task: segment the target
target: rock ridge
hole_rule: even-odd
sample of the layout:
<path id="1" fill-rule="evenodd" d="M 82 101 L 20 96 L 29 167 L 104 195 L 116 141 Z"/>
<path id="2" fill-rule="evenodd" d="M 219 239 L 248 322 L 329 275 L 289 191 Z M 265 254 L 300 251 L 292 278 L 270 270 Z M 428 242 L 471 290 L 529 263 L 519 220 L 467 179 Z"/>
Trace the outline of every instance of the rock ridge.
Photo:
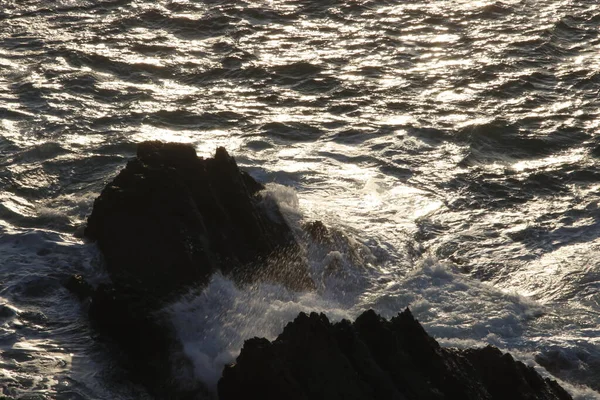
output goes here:
<path id="1" fill-rule="evenodd" d="M 246 341 L 236 362 L 226 367 L 218 384 L 219 400 L 227 400 L 246 398 L 304 400 L 332 399 L 359 400 L 422 400 L 426 399 L 519 400 L 565 400 L 573 398 L 555 381 L 543 378 L 532 368 L 491 346 L 480 349 L 461 350 L 441 347 L 423 328 L 408 309 L 388 321 L 371 310 L 364 312 L 352 323 L 346 320 L 332 324 L 323 313 L 299 314 L 294 321 L 287 324 L 282 333 L 272 342 L 263 338 L 254 338 Z"/>

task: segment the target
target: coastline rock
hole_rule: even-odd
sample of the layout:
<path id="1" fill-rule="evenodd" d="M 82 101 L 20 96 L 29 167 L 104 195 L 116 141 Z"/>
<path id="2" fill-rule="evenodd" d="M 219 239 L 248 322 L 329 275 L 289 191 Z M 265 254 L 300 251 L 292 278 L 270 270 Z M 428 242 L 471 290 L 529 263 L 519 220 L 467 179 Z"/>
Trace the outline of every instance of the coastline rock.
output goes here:
<path id="1" fill-rule="evenodd" d="M 235 364 L 225 367 L 218 388 L 220 400 L 247 398 L 302 400 L 333 399 L 382 399 L 420 400 L 424 399 L 565 400 L 573 398 L 554 381 L 542 378 L 535 370 L 490 346 L 480 349 L 459 350 L 443 348 L 427 334 L 408 309 L 388 321 L 371 310 L 364 313 L 353 323 L 345 320 L 332 325 L 324 314 L 301 314 L 286 326 L 282 334 L 273 342 L 259 338 L 247 340 Z"/>
<path id="2" fill-rule="evenodd" d="M 325 225 L 321 221 L 317 220 L 313 221 L 304 224 L 303 228 L 307 234 L 311 237 L 311 239 L 318 243 L 325 244 L 331 244 L 332 242 L 331 234 Z"/>
<path id="3" fill-rule="evenodd" d="M 191 288 L 206 285 L 212 274 L 219 271 L 240 283 L 246 283 L 261 279 L 276 281 L 296 290 L 311 290 L 314 285 L 296 239 L 278 208 L 273 204 L 264 204 L 258 192 L 265 188 L 245 172 L 240 171 L 234 159 L 222 148 L 217 149 L 214 158 L 198 158 L 192 146 L 173 143 L 145 142 L 139 144 L 137 155 L 102 192 L 95 202 L 84 233 L 85 237 L 96 242 L 103 255 L 111 283 L 92 290 L 89 311 L 90 321 L 102 338 L 114 347 L 131 381 L 145 385 L 158 398 L 186 399 L 209 398 L 209 394 L 202 383 L 193 378 L 193 366 L 185 356 L 171 324 L 160 309 Z M 82 300 L 90 295 L 90 288 L 82 277 L 74 276 L 64 285 Z"/>
<path id="4" fill-rule="evenodd" d="M 161 311 L 164 306 L 192 287 L 202 288 L 217 270 L 243 284 L 263 279 L 279 282 L 294 290 L 309 290 L 315 287 L 303 258 L 301 248 L 278 208 L 264 202 L 259 194 L 264 187 L 238 168 L 233 158 L 221 147 L 211 159 L 198 158 L 192 146 L 157 142 L 146 142 L 139 145 L 137 155 L 103 191 L 94 204 L 84 235 L 97 243 L 104 257 L 111 284 L 103 284 L 94 290 L 81 276 L 74 275 L 64 285 L 81 299 L 89 299 L 89 317 L 100 338 L 114 347 L 129 380 L 146 386 L 156 398 L 185 400 L 215 398 L 196 377 L 190 360 L 186 357 L 167 316 Z M 304 400 L 323 399 L 467 399 L 566 400 L 571 398 L 556 382 L 542 378 L 532 369 L 491 347 L 473 350 L 446 349 L 441 347 L 406 310 L 388 322 L 371 311 L 364 312 L 353 324 L 346 320 L 332 325 L 324 315 L 301 313 L 274 342 L 257 338 L 247 340 L 236 363 L 225 368 L 217 387 L 220 400 L 247 398 Z M 308 236 L 325 250 L 344 244 L 350 258 L 362 258 L 350 242 L 317 221 L 304 227 Z"/>
<path id="5" fill-rule="evenodd" d="M 282 283 L 295 290 L 313 289 L 314 285 L 300 254 L 300 248 L 279 210 L 264 208 L 257 193 L 264 187 L 237 167 L 235 160 L 222 148 L 218 148 L 214 158 L 206 159 L 197 157 L 193 146 L 175 143 L 145 142 L 139 144 L 137 155 L 102 192 L 95 202 L 84 233 L 85 237 L 97 243 L 104 257 L 107 269 L 115 287 L 159 300 L 173 297 L 195 284 L 205 284 L 213 273 L 218 270 L 243 282 L 266 277 Z M 277 261 L 269 268 L 271 258 Z"/>

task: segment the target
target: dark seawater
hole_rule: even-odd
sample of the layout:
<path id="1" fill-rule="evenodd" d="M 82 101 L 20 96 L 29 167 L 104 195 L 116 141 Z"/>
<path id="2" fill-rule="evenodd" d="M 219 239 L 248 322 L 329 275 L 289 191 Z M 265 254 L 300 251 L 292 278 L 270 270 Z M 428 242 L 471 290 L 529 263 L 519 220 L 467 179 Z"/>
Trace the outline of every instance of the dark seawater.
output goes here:
<path id="1" fill-rule="evenodd" d="M 600 6 L 596 0 L 551 0 L 325 1 L 129 0 L 80 1 L 0 0 L 0 393 L 24 399 L 143 399 L 149 396 L 128 381 L 105 346 L 88 326 L 85 309 L 60 284 L 67 275 L 80 272 L 96 283 L 106 279 L 95 247 L 80 240 L 81 228 L 97 194 L 135 152 L 136 142 L 151 139 L 192 143 L 203 156 L 224 145 L 253 176 L 270 185 L 266 195 L 278 200 L 294 227 L 318 218 L 337 230 L 346 245 L 333 252 L 304 241 L 319 290 L 301 295 L 267 283 L 241 289 L 217 275 L 206 291 L 167 307 L 199 379 L 214 387 L 224 363 L 233 361 L 245 339 L 254 336 L 274 337 L 299 311 L 326 311 L 333 319 L 352 318 L 369 306 L 388 318 L 408 305 L 441 344 L 462 347 L 492 343 L 548 375 L 543 363 L 579 399 L 600 399 L 600 27 Z M 332 259 L 341 267 L 331 272 Z"/>

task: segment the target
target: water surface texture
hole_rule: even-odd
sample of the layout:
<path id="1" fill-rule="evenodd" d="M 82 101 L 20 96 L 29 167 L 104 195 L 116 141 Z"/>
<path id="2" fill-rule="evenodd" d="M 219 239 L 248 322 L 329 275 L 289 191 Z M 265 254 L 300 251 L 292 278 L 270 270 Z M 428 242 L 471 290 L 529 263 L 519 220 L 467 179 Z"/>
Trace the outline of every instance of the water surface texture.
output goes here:
<path id="1" fill-rule="evenodd" d="M 333 252 L 303 238 L 319 289 L 313 293 L 294 293 L 267 283 L 243 289 L 216 275 L 207 290 L 167 307 L 198 377 L 214 388 L 223 365 L 235 358 L 245 339 L 255 336 L 273 337 L 300 311 L 326 311 L 332 319 L 353 318 L 370 307 L 388 318 L 409 305 L 426 329 L 445 346 L 495 345 L 548 374 L 535 360 L 546 366 L 579 399 L 600 399 L 600 112 L 600 6 L 596 0 L 522 0 L 338 1 L 120 0 L 86 1 L 0 0 L 0 387 L 4 394 L 26 399 L 144 399 L 147 395 L 124 377 L 111 353 L 88 326 L 85 308 L 61 287 L 62 278 L 80 272 L 96 283 L 106 279 L 95 247 L 80 240 L 81 228 L 99 191 L 135 153 L 136 142 L 151 139 L 192 143 L 203 157 L 224 145 L 253 176 L 270 186 L 267 195 L 276 198 L 299 233 L 302 222 L 318 219 L 334 229 L 344 245 Z"/>

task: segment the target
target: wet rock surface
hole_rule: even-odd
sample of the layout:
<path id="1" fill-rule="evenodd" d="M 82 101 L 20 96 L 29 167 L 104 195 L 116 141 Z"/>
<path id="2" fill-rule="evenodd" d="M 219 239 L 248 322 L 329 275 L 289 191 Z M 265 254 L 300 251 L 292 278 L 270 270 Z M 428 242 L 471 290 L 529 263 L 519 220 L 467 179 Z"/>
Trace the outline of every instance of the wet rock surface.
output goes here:
<path id="1" fill-rule="evenodd" d="M 197 157 L 193 147 L 181 144 L 156 142 L 139 143 L 137 155 L 102 192 L 95 202 L 84 233 L 86 238 L 96 242 L 102 253 L 111 282 L 92 290 L 83 277 L 74 275 L 64 285 L 81 299 L 91 297 L 88 316 L 101 337 L 115 347 L 132 381 L 146 385 L 158 398 L 191 399 L 210 397 L 203 385 L 192 377 L 191 364 L 185 357 L 171 325 L 161 311 L 164 306 L 193 287 L 200 288 L 208 282 L 212 274 L 218 271 L 242 284 L 261 279 L 275 281 L 296 290 L 311 290 L 314 285 L 293 233 L 274 203 L 265 204 L 258 192 L 265 188 L 238 168 L 234 159 L 222 148 L 217 149 L 214 158 L 205 159 Z"/>
<path id="2" fill-rule="evenodd" d="M 105 259 L 107 269 L 116 287 L 142 293 L 151 293 L 153 298 L 162 299 L 172 297 L 192 285 L 206 283 L 212 274 L 217 271 L 232 275 L 242 282 L 266 276 L 298 290 L 312 288 L 313 284 L 300 255 L 300 248 L 279 210 L 274 205 L 263 205 L 257 193 L 264 187 L 245 172 L 240 171 L 234 159 L 222 148 L 217 149 L 215 157 L 208 159 L 199 158 L 191 146 L 173 143 L 146 142 L 139 144 L 137 155 L 103 191 L 95 202 L 84 235 L 97 243 Z M 276 259 L 278 264 L 268 268 L 270 259 Z"/>
<path id="3" fill-rule="evenodd" d="M 254 338 L 246 341 L 236 363 L 226 367 L 218 386 L 219 398 L 223 400 L 246 398 L 307 400 L 312 399 L 479 399 L 503 400 L 508 399 L 572 399 L 555 381 L 543 378 L 531 368 L 490 346 L 482 349 L 459 350 L 443 348 L 427 334 L 408 309 L 388 321 L 371 311 L 364 312 L 353 324 L 345 320 L 334 324 L 330 323 L 325 315 L 313 313 L 309 315 L 303 313 L 286 326 L 282 334 L 272 342 L 262 338 Z"/>

